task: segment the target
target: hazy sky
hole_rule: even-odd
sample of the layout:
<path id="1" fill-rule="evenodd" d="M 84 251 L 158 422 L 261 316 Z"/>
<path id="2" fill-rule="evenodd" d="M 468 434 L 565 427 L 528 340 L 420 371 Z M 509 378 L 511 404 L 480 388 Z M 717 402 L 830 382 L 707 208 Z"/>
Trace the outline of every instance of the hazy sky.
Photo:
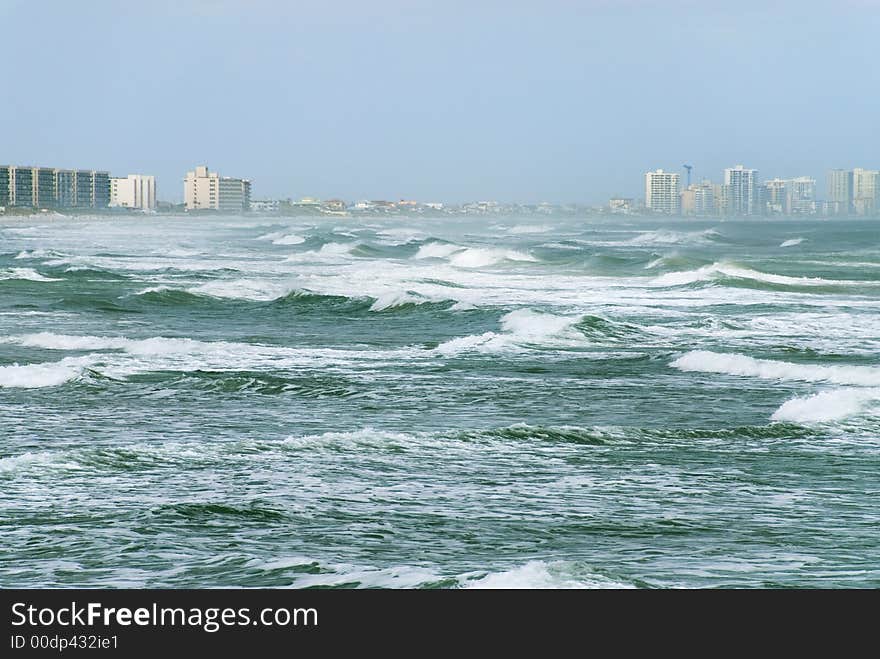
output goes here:
<path id="1" fill-rule="evenodd" d="M 720 179 L 721 168 L 741 163 L 759 169 L 761 177 L 815 175 L 821 187 L 828 167 L 880 167 L 880 0 L 838 0 L 832 2 L 561 1 L 309 1 L 231 0 L 119 1 L 0 0 L 0 31 L 6 63 L 0 88 L 0 163 L 107 169 L 113 174 L 155 173 L 161 199 L 180 200 L 184 172 L 202 162 L 224 175 L 252 178 L 254 198 L 316 196 L 321 198 L 602 202 L 612 195 L 641 196 L 644 170 L 694 164 L 696 175 Z"/>

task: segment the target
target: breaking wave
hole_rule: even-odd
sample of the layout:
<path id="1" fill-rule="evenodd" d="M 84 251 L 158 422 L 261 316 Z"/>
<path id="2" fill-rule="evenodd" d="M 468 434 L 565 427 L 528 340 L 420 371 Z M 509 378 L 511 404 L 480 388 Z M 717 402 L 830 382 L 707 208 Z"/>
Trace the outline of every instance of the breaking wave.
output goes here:
<path id="1" fill-rule="evenodd" d="M 867 283 L 806 277 L 793 277 L 760 272 L 749 268 L 722 262 L 717 262 L 710 265 L 704 266 L 695 270 L 667 273 L 652 280 L 651 285 L 661 287 L 681 286 L 701 282 L 710 282 L 728 279 L 742 279 L 778 285 L 807 287 L 824 286 L 836 286 Z"/>
<path id="2" fill-rule="evenodd" d="M 689 352 L 674 360 L 670 365 L 682 371 L 714 373 L 739 376 L 747 376 L 773 380 L 788 380 L 810 382 L 824 382 L 841 385 L 868 386 L 880 386 L 880 367 L 858 366 L 829 366 L 805 364 L 754 358 L 745 355 L 698 350 Z"/>
<path id="3" fill-rule="evenodd" d="M 24 365 L 14 364 L 0 367 L 0 388 L 40 388 L 58 386 L 80 377 L 90 360 L 82 358 L 66 358 L 57 362 L 28 364 Z"/>
<path id="4" fill-rule="evenodd" d="M 413 258 L 420 259 L 432 258 L 447 259 L 454 266 L 464 268 L 478 268 L 493 265 L 503 261 L 524 262 L 535 262 L 539 260 L 528 253 L 511 249 L 475 247 L 464 247 L 450 243 L 431 242 L 421 246 Z"/>
<path id="5" fill-rule="evenodd" d="M 63 281 L 63 279 L 53 278 L 46 277 L 35 270 L 31 268 L 8 268 L 0 271 L 0 280 L 24 280 L 38 282 L 52 282 Z"/>
<path id="6" fill-rule="evenodd" d="M 779 245 L 781 247 L 786 247 L 795 246 L 804 242 L 805 239 L 801 237 L 797 238 L 791 239 L 786 240 Z"/>
<path id="7" fill-rule="evenodd" d="M 858 389 L 840 389 L 822 392 L 806 397 L 798 397 L 785 402 L 771 417 L 774 421 L 784 421 L 798 423 L 815 423 L 835 421 L 864 413 L 880 400 L 880 388 Z"/>
<path id="8" fill-rule="evenodd" d="M 585 338 L 574 326 L 581 320 L 581 316 L 558 316 L 553 314 L 536 312 L 529 309 L 520 309 L 508 313 L 500 319 L 502 332 L 486 332 L 482 334 L 455 338 L 440 344 L 435 350 L 439 354 L 445 356 L 453 356 L 463 352 L 473 351 L 491 353 L 506 351 L 519 351 L 535 346 L 557 348 L 584 346 Z"/>
<path id="9" fill-rule="evenodd" d="M 504 571 L 492 572 L 477 578 L 459 577 L 460 581 L 465 588 L 493 589 L 603 589 L 634 588 L 634 584 L 621 582 L 595 573 L 579 563 L 568 561 L 530 561 L 524 565 Z"/>
<path id="10" fill-rule="evenodd" d="M 679 244 L 705 244 L 710 242 L 714 239 L 723 237 L 721 233 L 713 229 L 709 229 L 697 232 L 684 232 L 660 229 L 643 233 L 627 241 L 626 244 L 635 245 L 651 245 L 658 244 L 662 245 Z"/>

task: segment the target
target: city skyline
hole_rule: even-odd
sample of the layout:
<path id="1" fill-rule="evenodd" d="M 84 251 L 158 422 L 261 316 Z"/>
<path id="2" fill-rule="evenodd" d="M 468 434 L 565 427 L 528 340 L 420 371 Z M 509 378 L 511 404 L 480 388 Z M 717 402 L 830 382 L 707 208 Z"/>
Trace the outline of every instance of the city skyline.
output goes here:
<path id="1" fill-rule="evenodd" d="M 878 167 L 880 137 L 863 127 L 874 125 L 877 101 L 876 33 L 880 32 L 880 9 L 866 2 L 743 4 L 727 9 L 687 2 L 639 3 L 642 21 L 630 21 L 630 3 L 588 2 L 400 4 L 278 3 L 261 0 L 255 3 L 158 2 L 115 11 L 113 3 L 97 1 L 86 7 L 11 1 L 0 5 L 0 20 L 17 28 L 6 36 L 10 52 L 32 52 L 6 71 L 9 100 L 0 110 L 0 122 L 16 129 L 3 135 L 3 162 L 51 163 L 64 169 L 84 165 L 122 173 L 145 171 L 156 176 L 162 198 L 182 202 L 181 176 L 197 161 L 254 181 L 254 198 L 296 197 L 473 200 L 596 202 L 639 191 L 638 175 L 662 153 L 667 166 L 694 163 L 698 177 L 742 161 L 761 172 L 795 176 L 854 166 Z M 76 68 L 81 61 L 91 61 L 101 76 Z M 53 44 L 53 49 L 32 48 L 40 42 Z"/>
<path id="2" fill-rule="evenodd" d="M 104 171 L 25 165 L 0 165 L 0 207 L 66 208 L 95 207 L 156 209 L 157 204 L 181 206 L 189 210 L 249 210 L 252 201 L 262 208 L 266 202 L 329 202 L 335 208 L 349 200 L 354 209 L 365 203 L 435 206 L 463 206 L 489 202 L 529 206 L 544 204 L 587 206 L 596 209 L 600 204 L 587 204 L 575 201 L 545 199 L 538 202 L 520 202 L 507 199 L 471 199 L 462 201 L 443 199 L 412 199 L 382 200 L 378 195 L 357 199 L 344 200 L 340 194 L 322 198 L 310 195 L 253 196 L 251 179 L 232 177 L 209 171 L 207 165 L 197 165 L 182 178 L 183 192 L 181 197 L 157 194 L 157 177 L 149 174 L 114 174 Z M 669 215 L 702 215 L 757 216 L 778 214 L 873 215 L 880 209 L 880 170 L 855 167 L 848 169 L 830 169 L 825 172 L 825 186 L 820 185 L 817 178 L 807 175 L 762 180 L 759 170 L 741 165 L 723 168 L 721 183 L 693 173 L 702 173 L 691 164 L 680 167 L 686 174 L 661 168 L 644 173 L 643 195 L 613 195 L 602 206 L 612 211 L 630 212 L 640 208 Z M 106 204 L 98 203 L 93 183 L 87 200 L 76 193 L 78 177 L 99 174 L 106 190 Z M 193 184 L 203 180 L 203 199 L 194 191 Z M 226 202 L 220 203 L 219 196 L 224 190 Z"/>

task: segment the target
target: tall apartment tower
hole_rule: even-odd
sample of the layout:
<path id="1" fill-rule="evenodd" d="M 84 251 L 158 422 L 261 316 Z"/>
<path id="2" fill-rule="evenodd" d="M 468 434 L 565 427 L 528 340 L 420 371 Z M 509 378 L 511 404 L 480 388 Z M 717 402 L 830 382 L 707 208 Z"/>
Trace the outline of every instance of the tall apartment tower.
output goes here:
<path id="1" fill-rule="evenodd" d="M 55 177 L 54 169 L 39 167 L 33 168 L 32 202 L 31 205 L 35 208 L 52 208 L 57 206 L 57 201 Z"/>
<path id="2" fill-rule="evenodd" d="M 245 211 L 249 210 L 251 185 L 249 180 L 226 177 L 221 177 L 218 173 L 209 171 L 207 166 L 199 166 L 193 171 L 187 172 L 184 182 L 184 194 L 185 206 L 188 211 L 195 210 L 207 210 L 232 213 Z"/>
<path id="3" fill-rule="evenodd" d="M 680 210 L 679 177 L 678 173 L 665 172 L 661 169 L 645 173 L 645 202 L 646 208 L 655 212 L 670 214 L 678 214 Z"/>
<path id="4" fill-rule="evenodd" d="M 761 210 L 766 213 L 772 215 L 785 214 L 789 214 L 789 208 L 787 194 L 787 181 L 779 178 L 774 179 L 767 181 L 761 187 L 763 194 Z"/>
<path id="5" fill-rule="evenodd" d="M 9 170 L 10 205 L 24 207 L 33 207 L 33 177 L 34 167 L 29 167 L 11 166 Z"/>
<path id="6" fill-rule="evenodd" d="M 838 215 L 847 215 L 852 212 L 853 204 L 853 172 L 848 170 L 836 169 L 828 171 L 827 180 L 827 193 L 828 209 L 831 214 Z"/>
<path id="7" fill-rule="evenodd" d="M 11 205 L 10 200 L 10 166 L 6 165 L 0 165 L 0 207 L 4 207 Z"/>
<path id="8" fill-rule="evenodd" d="M 789 214 L 812 214 L 816 212 L 816 183 L 815 179 L 805 176 L 785 180 L 786 194 L 786 202 Z"/>
<path id="9" fill-rule="evenodd" d="M 754 169 L 745 169 L 742 164 L 735 167 L 724 169 L 724 185 L 729 186 L 726 212 L 731 215 L 738 215 L 749 216 L 759 214 L 758 172 Z"/>
<path id="10" fill-rule="evenodd" d="M 0 166 L 0 206 L 8 205 L 12 206 L 38 208 L 104 208 L 108 206 L 110 192 L 108 172 L 82 170 L 78 171 L 52 168 L 24 166 Z"/>
<path id="11" fill-rule="evenodd" d="M 864 216 L 874 215 L 880 212 L 880 171 L 857 168 L 852 171 L 853 177 L 853 208 L 856 214 Z"/>
<path id="12" fill-rule="evenodd" d="M 110 207 L 133 208 L 148 210 L 156 208 L 156 185 L 154 176 L 132 174 L 124 178 L 110 178 Z"/>

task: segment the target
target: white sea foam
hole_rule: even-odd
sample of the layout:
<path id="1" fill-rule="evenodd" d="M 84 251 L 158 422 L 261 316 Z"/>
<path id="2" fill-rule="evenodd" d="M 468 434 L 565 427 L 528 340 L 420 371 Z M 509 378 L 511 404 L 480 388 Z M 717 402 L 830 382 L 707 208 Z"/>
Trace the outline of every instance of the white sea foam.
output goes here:
<path id="1" fill-rule="evenodd" d="M 370 311 L 381 311 L 410 304 L 420 304 L 430 301 L 426 298 L 406 292 L 398 292 L 392 291 L 378 296 L 370 308 Z"/>
<path id="2" fill-rule="evenodd" d="M 801 237 L 797 238 L 791 239 L 786 240 L 780 244 L 780 247 L 788 247 L 797 245 L 802 243 L 805 239 Z"/>
<path id="3" fill-rule="evenodd" d="M 419 346 L 380 350 L 361 350 L 312 347 L 291 347 L 220 341 L 202 341 L 186 338 L 155 337 L 140 339 L 121 337 L 78 336 L 43 332 L 34 334 L 3 338 L 3 342 L 51 350 L 88 351 L 87 355 L 66 358 L 56 363 L 0 367 L 0 387 L 34 387 L 55 386 L 80 375 L 86 366 L 109 378 L 123 379 L 135 374 L 160 371 L 237 370 L 268 370 L 276 373 L 287 369 L 353 367 L 360 363 L 376 368 L 406 360 L 417 360 L 427 364 L 436 354 Z"/>
<path id="4" fill-rule="evenodd" d="M 183 248 L 175 248 L 161 253 L 162 255 L 177 258 L 184 258 L 197 256 L 203 253 L 200 250 Z"/>
<path id="5" fill-rule="evenodd" d="M 236 280 L 221 280 L 213 281 L 194 287 L 186 289 L 190 293 L 220 298 L 253 300 L 254 301 L 273 301 L 288 294 L 295 289 L 290 283 L 278 280 L 256 279 L 238 279 Z"/>
<path id="6" fill-rule="evenodd" d="M 880 398 L 880 388 L 851 388 L 821 392 L 811 396 L 795 398 L 785 402 L 772 416 L 773 420 L 801 423 L 824 422 L 839 420 L 862 413 L 872 403 L 876 403 Z"/>
<path id="7" fill-rule="evenodd" d="M 659 244 L 663 245 L 674 244 L 704 244 L 709 242 L 709 238 L 716 237 L 720 235 L 716 230 L 712 229 L 696 232 L 682 232 L 662 229 L 643 233 L 627 241 L 626 244 L 639 245 L 646 245 Z"/>
<path id="8" fill-rule="evenodd" d="M 294 234 L 287 234 L 285 235 L 281 235 L 277 237 L 272 240 L 272 244 L 279 245 L 294 245 L 303 243 L 306 239 L 300 235 Z"/>
<path id="9" fill-rule="evenodd" d="M 518 309 L 507 314 L 501 318 L 502 333 L 490 332 L 451 339 L 439 345 L 435 350 L 439 354 L 445 356 L 453 356 L 460 353 L 472 351 L 491 353 L 500 352 L 521 352 L 532 346 L 555 348 L 575 347 L 585 345 L 585 337 L 572 328 L 581 318 L 536 312 L 529 309 Z"/>
<path id="10" fill-rule="evenodd" d="M 414 258 L 418 259 L 433 258 L 445 258 L 456 252 L 460 251 L 465 248 L 454 244 L 431 242 L 421 246 Z"/>
<path id="11" fill-rule="evenodd" d="M 869 386 L 880 386 L 880 367 L 863 366 L 823 365 L 797 364 L 788 362 L 753 358 L 745 355 L 698 350 L 689 352 L 674 360 L 670 365 L 675 368 L 688 372 L 701 372 L 754 377 L 773 380 L 816 382 L 825 382 L 842 385 Z"/>
<path id="12" fill-rule="evenodd" d="M 578 317 L 564 316 L 535 312 L 528 309 L 520 309 L 511 312 L 502 317 L 501 322 L 504 331 L 514 335 L 519 339 L 540 339 L 559 334 L 568 329 L 580 319 Z"/>
<path id="13" fill-rule="evenodd" d="M 550 231 L 552 227 L 545 225 L 515 225 L 509 229 L 509 233 L 515 235 L 539 234 Z"/>
<path id="14" fill-rule="evenodd" d="M 38 388 L 58 386 L 63 384 L 80 376 L 84 368 L 91 361 L 86 358 L 65 358 L 58 362 L 40 363 L 20 365 L 16 364 L 4 366 L 0 366 L 0 388 Z"/>
<path id="15" fill-rule="evenodd" d="M 405 447 L 423 438 L 423 435 L 399 433 L 387 431 L 378 431 L 368 427 L 363 429 L 347 432 L 329 432 L 320 434 L 300 436 L 290 435 L 282 442 L 285 447 L 293 449 L 305 449 L 311 451 L 317 449 L 333 447 L 368 448 L 384 448 L 396 446 Z"/>
<path id="16" fill-rule="evenodd" d="M 17 254 L 14 258 L 19 260 L 24 259 L 37 259 L 55 257 L 59 257 L 58 253 L 52 250 L 44 249 L 36 249 L 32 250 L 24 250 Z"/>
<path id="17" fill-rule="evenodd" d="M 355 245 L 351 243 L 338 243 L 332 242 L 324 244 L 320 249 L 318 253 L 325 255 L 345 255 L 349 254 Z"/>
<path id="18" fill-rule="evenodd" d="M 0 474 L 10 474 L 28 469 L 35 466 L 48 466 L 66 468 L 78 468 L 77 464 L 60 460 L 57 454 L 50 452 L 27 452 L 21 455 L 0 458 Z"/>
<path id="19" fill-rule="evenodd" d="M 465 268 L 478 268 L 492 265 L 504 260 L 514 261 L 531 262 L 538 261 L 532 255 L 514 250 L 510 250 L 497 248 L 466 248 L 466 249 L 456 252 L 450 256 L 450 262 L 455 266 Z"/>
<path id="20" fill-rule="evenodd" d="M 4 270 L 0 271 L 0 280 L 27 280 L 37 282 L 53 282 L 62 281 L 62 279 L 52 278 L 46 277 L 31 268 L 9 268 Z"/>
<path id="21" fill-rule="evenodd" d="M 162 355 L 201 352 L 225 348 L 234 349 L 236 345 L 224 342 L 203 342 L 185 338 L 174 338 L 156 337 L 139 340 L 135 340 L 122 337 L 106 337 L 67 335 L 43 332 L 14 338 L 13 341 L 22 346 L 46 349 L 71 351 L 120 350 L 137 355 Z"/>
<path id="22" fill-rule="evenodd" d="M 748 268 L 724 262 L 717 262 L 691 271 L 673 272 L 665 274 L 653 279 L 650 283 L 655 286 L 664 287 L 684 285 L 701 281 L 711 281 L 721 279 L 726 277 L 748 279 L 775 284 L 805 286 L 840 285 L 851 284 L 855 282 L 826 280 L 820 278 L 794 277 L 765 273 Z"/>
<path id="23" fill-rule="evenodd" d="M 620 582 L 591 572 L 575 563 L 564 561 L 547 562 L 543 561 L 530 561 L 522 566 L 499 572 L 493 572 L 476 579 L 468 579 L 466 575 L 460 579 L 466 588 L 493 589 L 588 589 L 633 588 L 632 584 Z"/>

